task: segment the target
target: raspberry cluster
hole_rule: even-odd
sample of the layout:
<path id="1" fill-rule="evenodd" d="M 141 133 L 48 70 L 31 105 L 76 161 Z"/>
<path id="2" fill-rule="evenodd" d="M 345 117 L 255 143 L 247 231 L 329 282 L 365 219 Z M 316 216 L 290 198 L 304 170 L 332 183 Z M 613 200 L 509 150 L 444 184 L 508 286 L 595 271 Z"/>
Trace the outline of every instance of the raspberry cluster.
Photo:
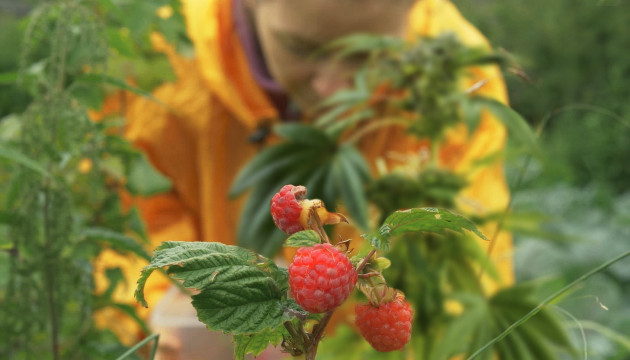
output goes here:
<path id="1" fill-rule="evenodd" d="M 358 273 L 345 252 L 330 244 L 321 225 L 326 224 L 334 224 L 347 221 L 343 215 L 328 212 L 320 200 L 309 200 L 305 198 L 306 190 L 304 186 L 285 185 L 271 200 L 271 213 L 276 226 L 289 235 L 310 228 L 316 230 L 324 242 L 313 246 L 302 247 L 298 249 L 288 269 L 290 292 L 297 304 L 310 313 L 325 313 L 341 305 L 349 296 L 357 283 L 359 277 Z M 361 334 L 376 350 L 385 352 L 402 349 L 410 339 L 413 311 L 402 294 L 386 286 L 385 280 L 379 272 L 364 275 L 379 277 L 371 280 L 367 295 L 370 303 L 355 305 L 356 324 Z M 373 252 L 358 267 L 361 271 Z M 367 289 L 361 289 L 365 294 Z M 313 224 L 318 224 L 314 229 Z"/>

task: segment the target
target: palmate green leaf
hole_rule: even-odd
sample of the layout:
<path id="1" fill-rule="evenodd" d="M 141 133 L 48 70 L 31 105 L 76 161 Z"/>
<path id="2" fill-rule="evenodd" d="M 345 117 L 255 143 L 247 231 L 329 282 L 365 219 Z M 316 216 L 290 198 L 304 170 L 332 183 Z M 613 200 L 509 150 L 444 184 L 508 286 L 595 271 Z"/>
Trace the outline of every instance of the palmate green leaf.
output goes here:
<path id="1" fill-rule="evenodd" d="M 454 298 L 464 304 L 466 310 L 462 315 L 457 317 L 450 323 L 440 341 L 433 347 L 428 360 L 438 360 L 447 359 L 466 350 L 466 342 L 461 340 L 470 338 L 479 331 L 479 327 L 486 326 L 488 311 L 486 305 L 481 297 L 477 296 L 469 296 L 459 295 Z"/>
<path id="2" fill-rule="evenodd" d="M 543 155 L 537 141 L 536 136 L 524 118 L 517 112 L 508 106 L 494 99 L 477 96 L 470 99 L 471 105 L 472 107 L 476 102 L 494 114 L 498 120 L 504 124 L 510 133 L 511 138 L 512 137 L 523 145 L 535 156 L 542 161 Z"/>
<path id="3" fill-rule="evenodd" d="M 369 169 L 360 153 L 349 144 L 339 145 L 322 131 L 310 125 L 284 125 L 275 128 L 287 141 L 271 146 L 264 150 L 242 169 L 232 185 L 230 193 L 234 197 L 250 189 L 249 196 L 241 213 L 238 228 L 238 244 L 256 251 L 266 256 L 272 256 L 280 248 L 282 241 L 286 236 L 274 226 L 270 213 L 269 206 L 271 198 L 282 186 L 289 184 L 306 186 L 308 191 L 307 197 L 311 199 L 321 199 L 330 211 L 334 211 L 338 200 L 342 200 L 349 210 L 351 218 L 362 227 L 367 228 L 367 203 L 362 189 L 369 178 Z"/>
<path id="4" fill-rule="evenodd" d="M 282 326 L 272 330 L 265 330 L 259 333 L 248 335 L 237 335 L 232 338 L 235 345 L 234 352 L 234 358 L 237 360 L 244 360 L 246 354 L 251 354 L 258 357 L 270 344 L 275 347 L 279 345 L 282 341 L 284 336 L 288 336 L 288 333 L 284 327 Z"/>
<path id="5" fill-rule="evenodd" d="M 316 244 L 321 243 L 321 240 L 315 231 L 311 230 L 304 230 L 293 234 L 285 241 L 284 246 L 291 247 L 305 247 L 312 246 Z"/>
<path id="6" fill-rule="evenodd" d="M 135 294 L 136 298 L 142 305 L 147 306 L 143 293 L 145 284 L 151 273 L 157 269 L 166 268 L 168 274 L 174 278 L 182 281 L 184 287 L 198 289 L 199 293 L 192 296 L 192 305 L 196 309 L 199 320 L 212 329 L 234 334 L 251 334 L 277 327 L 293 317 L 287 310 L 294 307 L 294 303 L 286 299 L 286 284 L 278 284 L 275 280 L 285 278 L 282 273 L 274 274 L 279 270 L 274 266 L 270 266 L 271 261 L 243 248 L 216 243 L 189 242 L 166 242 L 157 248 L 150 264 L 143 269 Z"/>
<path id="7" fill-rule="evenodd" d="M 368 204 L 365 187 L 370 175 L 363 157 L 360 154 L 357 149 L 349 145 L 343 145 L 340 150 L 334 166 L 336 177 L 335 181 L 344 204 L 348 210 L 352 219 L 362 229 L 366 231 L 369 227 L 367 210 Z"/>
<path id="8" fill-rule="evenodd" d="M 530 284 L 512 286 L 502 290 L 489 299 L 482 296 L 469 293 L 458 293 L 452 295 L 452 299 L 459 301 L 465 308 L 464 312 L 448 323 L 441 341 L 432 350 L 430 360 L 446 359 L 459 354 L 470 354 L 507 329 L 516 321 L 537 305 L 533 297 L 535 290 Z M 479 359 L 490 359 L 495 352 L 499 358 L 513 360 L 548 360 L 557 359 L 560 353 L 574 354 L 575 350 L 567 332 L 567 328 L 563 326 L 559 317 L 551 309 L 544 309 L 519 327 L 514 329 L 501 341 L 495 344 L 493 348 L 477 355 Z"/>
<path id="9" fill-rule="evenodd" d="M 390 239 L 406 233 L 419 232 L 427 232 L 439 234 L 445 234 L 447 230 L 463 233 L 467 229 L 486 241 L 487 239 L 475 225 L 471 221 L 464 217 L 444 209 L 428 208 L 412 208 L 412 209 L 396 211 L 386 218 L 381 227 L 374 232 L 365 236 L 372 245 L 378 249 L 385 251 L 389 249 Z"/>
<path id="10" fill-rule="evenodd" d="M 325 133 L 314 127 L 306 124 L 294 123 L 277 124 L 274 128 L 274 131 L 285 140 L 289 141 L 317 147 L 327 147 L 334 144 L 331 138 L 326 135 Z"/>

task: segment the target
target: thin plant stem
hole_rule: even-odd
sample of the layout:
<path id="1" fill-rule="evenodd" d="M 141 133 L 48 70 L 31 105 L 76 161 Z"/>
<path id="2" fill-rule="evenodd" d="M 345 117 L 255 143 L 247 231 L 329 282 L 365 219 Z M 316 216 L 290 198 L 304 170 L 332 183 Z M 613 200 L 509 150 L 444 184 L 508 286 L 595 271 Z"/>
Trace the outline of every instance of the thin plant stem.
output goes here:
<path id="1" fill-rule="evenodd" d="M 325 313 L 325 314 L 317 325 L 315 326 L 311 335 L 311 342 L 307 349 L 306 348 L 305 360 L 314 360 L 317 352 L 318 346 L 324 334 L 324 330 L 331 318 L 333 314 L 334 310 L 332 310 Z"/>
<path id="2" fill-rule="evenodd" d="M 372 256 L 376 253 L 376 249 L 372 249 L 368 254 L 362 261 L 358 266 L 356 270 L 358 274 L 359 273 L 360 273 L 362 269 L 366 266 Z"/>
<path id="3" fill-rule="evenodd" d="M 50 201 L 49 189 L 45 188 L 44 193 L 43 213 L 44 217 L 44 235 L 45 239 L 44 244 L 47 261 L 45 262 L 44 269 L 46 281 L 46 292 L 48 305 L 50 314 L 51 338 L 51 347 L 53 359 L 57 360 L 59 359 L 58 320 L 58 316 L 55 301 L 55 280 L 54 276 L 55 272 L 51 265 L 56 260 L 50 253 L 51 244 L 50 223 L 51 220 L 49 211 Z"/>
<path id="4" fill-rule="evenodd" d="M 132 347 L 128 349 L 125 353 L 118 357 L 116 360 L 123 360 L 133 354 L 142 347 L 149 342 L 155 339 L 149 359 L 154 359 L 157 349 L 159 338 L 159 333 L 154 333 L 136 344 Z"/>
<path id="5" fill-rule="evenodd" d="M 466 360 L 471 360 L 475 358 L 483 352 L 506 337 L 511 332 L 535 315 L 546 306 L 576 285 L 584 281 L 597 273 L 602 271 L 610 266 L 626 257 L 630 256 L 630 250 L 606 262 L 586 273 L 554 293 L 545 299 L 528 313 L 517 321 L 511 325 L 500 334 L 475 352 Z"/>

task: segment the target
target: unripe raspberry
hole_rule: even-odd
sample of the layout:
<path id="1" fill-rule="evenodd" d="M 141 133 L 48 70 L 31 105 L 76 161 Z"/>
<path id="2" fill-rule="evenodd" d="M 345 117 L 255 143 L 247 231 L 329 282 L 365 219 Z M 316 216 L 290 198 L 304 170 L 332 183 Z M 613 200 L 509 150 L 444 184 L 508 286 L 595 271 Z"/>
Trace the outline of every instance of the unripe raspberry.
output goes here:
<path id="1" fill-rule="evenodd" d="M 305 310 L 312 313 L 323 313 L 338 307 L 346 300 L 352 291 L 357 281 L 357 273 L 346 254 L 326 242 L 325 244 L 317 244 L 312 247 L 303 247 L 298 249 L 289 268 L 289 282 L 291 294 L 297 303 Z"/>
<path id="2" fill-rule="evenodd" d="M 377 306 L 370 304 L 358 304 L 355 306 L 356 318 L 355 322 L 360 331 L 361 335 L 369 342 L 374 349 L 383 352 L 398 350 L 402 349 L 409 340 L 411 335 L 411 329 L 413 312 L 409 304 L 405 301 L 403 295 L 395 299 Z"/>
<path id="3" fill-rule="evenodd" d="M 322 225 L 331 224 L 336 224 L 340 222 L 348 222 L 343 215 L 327 211 L 322 201 L 317 199 L 310 200 L 306 198 L 307 189 L 303 186 L 296 186 L 288 184 L 282 187 L 279 192 L 274 195 L 271 201 L 271 214 L 275 224 L 281 230 L 290 235 L 299 231 L 311 228 L 311 222 L 314 221 L 313 216 L 315 213 Z"/>

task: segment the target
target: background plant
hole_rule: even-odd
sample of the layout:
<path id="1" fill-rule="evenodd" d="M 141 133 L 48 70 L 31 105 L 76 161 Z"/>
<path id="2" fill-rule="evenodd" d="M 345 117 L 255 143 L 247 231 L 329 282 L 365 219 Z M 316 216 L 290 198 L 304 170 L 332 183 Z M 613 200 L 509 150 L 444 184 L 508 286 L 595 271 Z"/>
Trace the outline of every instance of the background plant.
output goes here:
<path id="1" fill-rule="evenodd" d="M 145 95 L 147 93 L 129 86 L 114 73 L 107 73 L 113 48 L 121 48 L 126 44 L 114 35 L 120 34 L 120 24 L 103 15 L 113 9 L 115 15 L 122 15 L 115 3 L 64 0 L 33 5 L 26 20 L 20 22 L 3 13 L 6 41 L 15 41 L 12 51 L 3 51 L 1 69 L 0 144 L 0 250 L 0 303 L 0 357 L 12 359 L 37 358 L 111 359 L 123 353 L 130 339 L 120 339 L 111 330 L 96 327 L 94 313 L 105 308 L 113 308 L 130 318 L 145 332 L 150 332 L 132 305 L 117 303 L 113 296 L 117 288 L 125 284 L 120 267 L 104 269 L 110 285 L 104 290 L 95 294 L 94 260 L 105 251 L 113 251 L 148 260 L 150 255 L 143 247 L 147 239 L 139 213 L 134 209 L 122 209 L 120 193 L 147 194 L 169 186 L 167 181 L 153 170 L 145 159 L 117 134 L 121 119 L 114 115 L 93 123 L 88 110 L 99 107 L 110 83 Z M 128 35 L 128 50 L 139 52 L 128 54 L 138 58 L 150 23 L 144 23 L 145 28 L 138 26 Z"/>
<path id="2" fill-rule="evenodd" d="M 630 92 L 627 76 L 630 65 L 630 35 L 624 30 L 628 3 L 621 1 L 577 2 L 562 0 L 551 3 L 536 1 L 525 4 L 514 1 L 454 1 L 466 17 L 483 32 L 494 46 L 502 48 L 517 58 L 527 78 L 506 76 L 512 106 L 535 126 L 545 123 L 540 139 L 541 146 L 552 160 L 547 167 L 532 161 L 515 195 L 515 208 L 520 210 L 519 221 L 514 220 L 516 272 L 519 281 L 545 277 L 557 286 L 586 271 L 595 262 L 615 256 L 626 243 L 630 235 L 628 231 L 628 166 L 630 150 L 630 119 L 627 102 Z M 627 266 L 620 264 L 587 281 L 562 307 L 579 320 L 572 326 L 584 328 L 589 357 L 596 359 L 622 359 L 630 355 L 630 309 Z M 524 159 L 516 157 L 508 165 L 511 185 L 515 183 Z M 575 336 L 582 341 L 578 330 Z"/>

